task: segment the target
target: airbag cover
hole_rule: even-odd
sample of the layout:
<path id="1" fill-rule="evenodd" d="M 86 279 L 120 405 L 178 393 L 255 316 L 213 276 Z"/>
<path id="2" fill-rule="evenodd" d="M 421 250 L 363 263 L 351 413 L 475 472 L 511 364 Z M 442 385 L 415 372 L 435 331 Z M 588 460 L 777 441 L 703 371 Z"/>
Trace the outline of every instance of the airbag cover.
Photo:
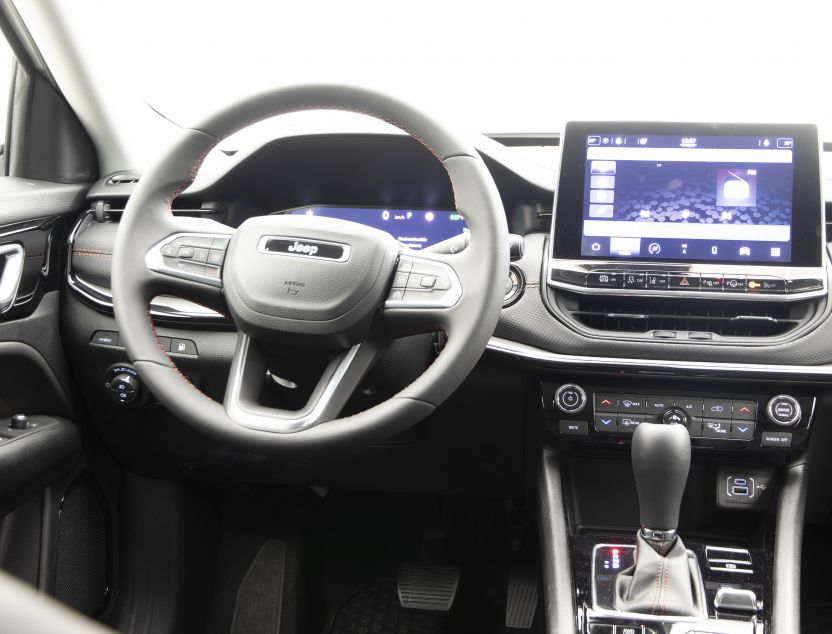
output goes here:
<path id="1" fill-rule="evenodd" d="M 389 234 L 363 225 L 337 219 L 308 216 L 272 215 L 249 219 L 240 226 L 230 243 L 223 271 L 223 284 L 229 308 L 239 328 L 251 336 L 268 340 L 278 340 L 287 336 L 324 338 L 324 344 L 352 345 L 367 335 L 374 315 L 384 300 L 396 263 L 400 246 Z"/>

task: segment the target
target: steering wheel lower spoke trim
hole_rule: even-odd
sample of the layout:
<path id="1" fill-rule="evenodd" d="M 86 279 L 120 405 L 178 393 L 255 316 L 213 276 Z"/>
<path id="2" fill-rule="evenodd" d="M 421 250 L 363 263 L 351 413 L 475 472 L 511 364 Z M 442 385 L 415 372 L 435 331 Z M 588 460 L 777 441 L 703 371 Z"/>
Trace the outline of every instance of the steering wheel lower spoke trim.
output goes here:
<path id="1" fill-rule="evenodd" d="M 364 342 L 339 353 L 329 362 L 305 406 L 297 411 L 284 410 L 266 407 L 257 403 L 257 397 L 268 370 L 266 355 L 257 342 L 242 333 L 238 339 L 238 343 L 229 379 L 224 405 L 229 417 L 237 424 L 250 429 L 280 433 L 291 433 L 298 432 L 337 418 L 346 403 L 375 360 L 381 347 L 380 343 L 373 341 Z"/>

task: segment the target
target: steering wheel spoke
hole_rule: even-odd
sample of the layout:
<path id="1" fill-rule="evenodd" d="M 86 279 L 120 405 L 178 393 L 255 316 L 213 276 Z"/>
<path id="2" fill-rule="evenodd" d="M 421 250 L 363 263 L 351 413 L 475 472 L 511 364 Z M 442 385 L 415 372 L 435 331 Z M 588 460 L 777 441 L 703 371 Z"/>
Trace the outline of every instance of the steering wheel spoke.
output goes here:
<path id="1" fill-rule="evenodd" d="M 382 346 L 381 342 L 373 339 L 353 346 L 332 356 L 327 364 L 304 406 L 297 410 L 280 409 L 264 406 L 258 402 L 263 382 L 269 380 L 268 355 L 264 346 L 247 335 L 240 334 L 229 378 L 224 404 L 228 416 L 239 425 L 251 429 L 280 433 L 298 432 L 337 418 L 343 408 L 375 361 Z M 286 380 L 277 380 L 285 384 Z"/>

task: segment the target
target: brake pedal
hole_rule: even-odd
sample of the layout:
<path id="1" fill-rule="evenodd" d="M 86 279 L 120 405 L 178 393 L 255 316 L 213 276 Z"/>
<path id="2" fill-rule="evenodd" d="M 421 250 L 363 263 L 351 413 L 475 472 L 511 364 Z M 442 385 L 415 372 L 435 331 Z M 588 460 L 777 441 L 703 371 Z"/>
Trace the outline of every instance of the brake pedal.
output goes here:
<path id="1" fill-rule="evenodd" d="M 507 589 L 505 627 L 516 629 L 531 629 L 537 607 L 539 595 L 537 575 L 533 567 L 512 566 L 510 571 Z"/>
<path id="2" fill-rule="evenodd" d="M 397 576 L 397 585 L 399 600 L 402 607 L 408 609 L 415 609 L 438 612 L 449 612 L 454 602 L 460 580 L 460 569 L 456 566 L 409 563 L 399 565 Z"/>

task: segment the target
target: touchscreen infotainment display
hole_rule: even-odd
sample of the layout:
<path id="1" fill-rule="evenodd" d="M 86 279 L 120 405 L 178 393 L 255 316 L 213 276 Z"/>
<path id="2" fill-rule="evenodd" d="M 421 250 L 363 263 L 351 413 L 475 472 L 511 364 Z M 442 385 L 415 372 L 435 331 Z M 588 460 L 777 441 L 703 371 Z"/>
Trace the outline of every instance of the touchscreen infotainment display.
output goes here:
<path id="1" fill-rule="evenodd" d="M 577 123 L 567 127 L 557 205 L 555 257 L 561 258 L 718 263 L 752 263 L 770 265 L 818 265 L 821 239 L 821 220 L 818 140 L 814 126 L 774 126 L 682 124 L 605 124 Z"/>
<path id="2" fill-rule="evenodd" d="M 794 138 L 750 136 L 698 136 L 591 134 L 586 137 L 587 148 L 584 181 L 583 225 L 581 255 L 644 258 L 672 258 L 682 260 L 717 260 L 791 262 L 791 252 Z"/>

